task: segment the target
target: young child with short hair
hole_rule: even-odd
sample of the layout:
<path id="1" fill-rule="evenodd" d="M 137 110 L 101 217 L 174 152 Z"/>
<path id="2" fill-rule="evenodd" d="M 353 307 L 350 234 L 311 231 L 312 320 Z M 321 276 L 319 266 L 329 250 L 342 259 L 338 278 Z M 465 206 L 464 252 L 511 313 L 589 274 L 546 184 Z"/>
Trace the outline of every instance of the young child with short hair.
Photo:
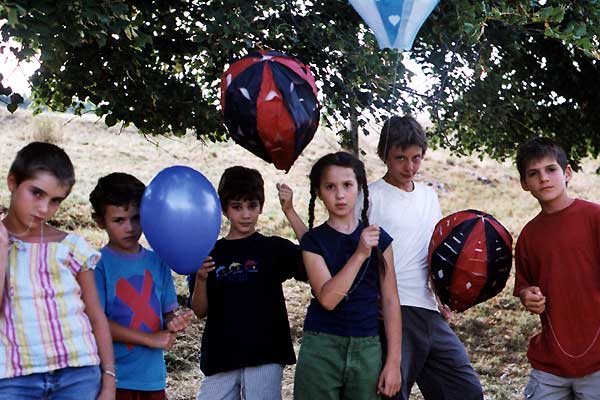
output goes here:
<path id="1" fill-rule="evenodd" d="M 11 193 L 8 212 L 0 226 L 0 399 L 46 399 L 109 400 L 115 397 L 115 367 L 108 323 L 99 303 L 93 272 L 100 255 L 80 235 L 65 232 L 47 224 L 69 194 L 75 182 L 74 168 L 68 156 L 61 148 L 49 143 L 33 142 L 20 149 L 10 168 L 7 179 L 8 187 Z"/>
<path id="2" fill-rule="evenodd" d="M 428 261 L 428 247 L 435 226 L 442 216 L 437 194 L 433 188 L 414 180 L 421 166 L 427 147 L 427 138 L 424 130 L 417 120 L 410 116 L 392 116 L 382 127 L 376 152 L 388 169 L 383 177 L 369 184 L 369 204 L 368 215 L 371 222 L 379 225 L 391 235 L 398 291 L 402 312 L 402 388 L 396 399 L 407 400 L 415 381 L 426 400 L 446 399 L 453 400 L 476 400 L 483 399 L 482 387 L 476 374 L 472 367 L 464 347 L 447 322 L 451 314 L 448 307 L 439 303 L 430 283 Z"/>
<path id="3" fill-rule="evenodd" d="M 165 400 L 166 370 L 163 351 L 171 348 L 177 333 L 188 326 L 193 315 L 191 310 L 180 315 L 175 314 L 178 304 L 170 269 L 156 254 L 140 245 L 141 229 L 139 207 L 146 186 L 132 175 L 124 173 L 112 173 L 101 178 L 90 195 L 94 219 L 100 228 L 107 232 L 108 244 L 101 249 L 102 256 L 95 272 L 100 302 L 108 318 L 115 353 L 117 381 L 117 400 Z"/>
<path id="4" fill-rule="evenodd" d="M 310 173 L 309 231 L 301 238 L 302 253 L 313 295 L 305 318 L 304 331 L 294 382 L 294 400 L 335 399 L 355 399 L 366 400 L 395 395 L 400 388 L 401 316 L 393 263 L 392 238 L 382 229 L 368 222 L 368 190 L 365 170 L 362 162 L 349 153 L 339 152 L 325 155 L 316 162 Z M 322 201 L 328 213 L 327 222 L 313 229 L 315 201 L 317 197 Z M 378 335 L 380 304 L 387 338 L 385 363 L 382 362 L 382 344 Z M 364 193 L 364 210 L 359 221 L 355 213 L 355 206 L 360 193 Z"/>
<path id="5" fill-rule="evenodd" d="M 208 259 L 195 275 L 191 275 L 189 281 L 192 308 L 198 318 L 207 318 L 201 346 L 200 367 L 205 376 L 199 390 L 197 400 L 242 399 L 281 399 L 283 366 L 296 363 L 282 286 L 283 281 L 293 277 L 297 279 L 306 280 L 298 246 L 287 239 L 275 236 L 265 236 L 257 231 L 257 223 L 264 204 L 264 185 L 262 177 L 257 170 L 235 165 L 225 170 L 219 182 L 218 190 L 223 214 L 229 221 L 229 230 L 226 236 L 218 240 Z M 291 202 L 291 196 L 284 196 L 281 203 Z"/>
<path id="6" fill-rule="evenodd" d="M 519 297 L 525 308 L 532 313 L 540 315 L 542 330 L 530 339 L 527 355 L 533 368 L 525 391 L 525 398 L 535 400 L 600 399 L 600 267 L 600 205 L 569 196 L 567 186 L 573 174 L 564 149 L 548 138 L 535 138 L 521 145 L 517 152 L 517 167 L 522 188 L 530 193 L 540 203 L 541 212 L 525 225 L 518 238 L 515 253 L 516 269 L 514 295 Z"/>

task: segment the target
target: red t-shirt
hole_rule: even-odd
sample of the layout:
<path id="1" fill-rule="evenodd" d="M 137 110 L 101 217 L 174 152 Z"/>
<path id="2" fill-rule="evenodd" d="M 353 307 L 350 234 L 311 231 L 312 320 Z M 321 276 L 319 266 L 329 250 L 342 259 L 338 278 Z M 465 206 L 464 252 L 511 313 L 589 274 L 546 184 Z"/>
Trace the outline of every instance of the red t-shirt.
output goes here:
<path id="1" fill-rule="evenodd" d="M 577 198 L 569 207 L 552 214 L 539 214 L 524 227 L 519 237 L 516 247 L 516 276 L 514 292 L 516 297 L 522 289 L 531 286 L 538 286 L 546 297 L 546 310 L 541 315 L 542 331 L 530 339 L 527 355 L 532 366 L 539 370 L 563 377 L 581 377 L 600 370 L 600 205 L 582 200 Z"/>

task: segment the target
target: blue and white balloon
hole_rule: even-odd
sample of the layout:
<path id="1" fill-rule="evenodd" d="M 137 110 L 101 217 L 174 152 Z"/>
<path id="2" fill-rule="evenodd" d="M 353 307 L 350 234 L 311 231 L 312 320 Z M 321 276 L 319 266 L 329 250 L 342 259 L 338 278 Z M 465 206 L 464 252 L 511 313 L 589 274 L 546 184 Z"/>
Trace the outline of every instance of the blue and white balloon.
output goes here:
<path id="1" fill-rule="evenodd" d="M 425 21 L 439 2 L 439 0 L 349 0 L 350 3 L 370 28 L 374 34 L 381 49 L 387 48 L 407 50 L 411 49 L 417 33 Z"/>

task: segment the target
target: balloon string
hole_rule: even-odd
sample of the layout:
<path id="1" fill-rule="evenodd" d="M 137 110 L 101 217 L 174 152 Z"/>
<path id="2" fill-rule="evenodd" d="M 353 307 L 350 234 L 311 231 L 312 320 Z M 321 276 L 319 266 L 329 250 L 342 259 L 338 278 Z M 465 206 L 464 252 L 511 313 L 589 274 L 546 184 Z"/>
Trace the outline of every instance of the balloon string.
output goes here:
<path id="1" fill-rule="evenodd" d="M 568 357 L 575 359 L 580 358 L 586 355 L 593 347 L 597 340 L 600 335 L 600 326 L 595 335 L 595 336 L 590 344 L 584 352 L 578 355 L 573 355 L 564 350 L 564 349 L 560 343 L 554 329 L 550 319 L 546 312 L 546 317 L 552 336 L 559 348 L 562 353 Z"/>
<path id="2" fill-rule="evenodd" d="M 396 60 L 394 70 L 393 86 L 391 98 L 388 108 L 388 113 L 391 119 L 391 110 L 396 89 L 397 83 L 397 72 L 399 63 L 400 55 L 400 49 L 396 49 Z M 389 137 L 390 124 L 388 119 L 387 127 L 386 131 L 386 135 L 383 154 L 384 160 L 387 159 L 387 152 Z"/>
<path id="3" fill-rule="evenodd" d="M 349 300 L 350 294 L 356 290 L 363 280 L 370 265 L 369 264 L 371 259 L 371 255 L 370 254 L 366 261 L 363 265 L 365 265 L 364 269 L 359 279 L 352 284 L 350 289 L 344 295 L 345 300 Z"/>

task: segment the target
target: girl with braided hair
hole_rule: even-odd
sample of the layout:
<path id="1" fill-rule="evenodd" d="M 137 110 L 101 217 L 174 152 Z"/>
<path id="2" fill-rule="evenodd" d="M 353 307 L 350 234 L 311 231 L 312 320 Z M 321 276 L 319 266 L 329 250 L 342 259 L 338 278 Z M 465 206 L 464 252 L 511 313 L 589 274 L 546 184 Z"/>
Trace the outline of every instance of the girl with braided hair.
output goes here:
<path id="1" fill-rule="evenodd" d="M 348 152 L 326 154 L 313 165 L 310 175 L 309 231 L 301 238 L 302 255 L 314 297 L 309 305 L 304 326 L 304 334 L 296 369 L 294 395 L 295 400 L 310 399 L 378 399 L 381 395 L 392 396 L 400 390 L 401 317 L 394 270 L 391 237 L 376 225 L 369 225 L 367 214 L 369 201 L 365 169 L 362 162 Z M 386 364 L 383 366 L 381 345 L 378 334 L 379 300 L 381 304 L 387 338 Z M 313 229 L 315 200 L 318 196 L 328 211 L 328 221 Z M 362 190 L 364 194 L 364 210 L 360 222 L 355 214 L 355 204 Z"/>

